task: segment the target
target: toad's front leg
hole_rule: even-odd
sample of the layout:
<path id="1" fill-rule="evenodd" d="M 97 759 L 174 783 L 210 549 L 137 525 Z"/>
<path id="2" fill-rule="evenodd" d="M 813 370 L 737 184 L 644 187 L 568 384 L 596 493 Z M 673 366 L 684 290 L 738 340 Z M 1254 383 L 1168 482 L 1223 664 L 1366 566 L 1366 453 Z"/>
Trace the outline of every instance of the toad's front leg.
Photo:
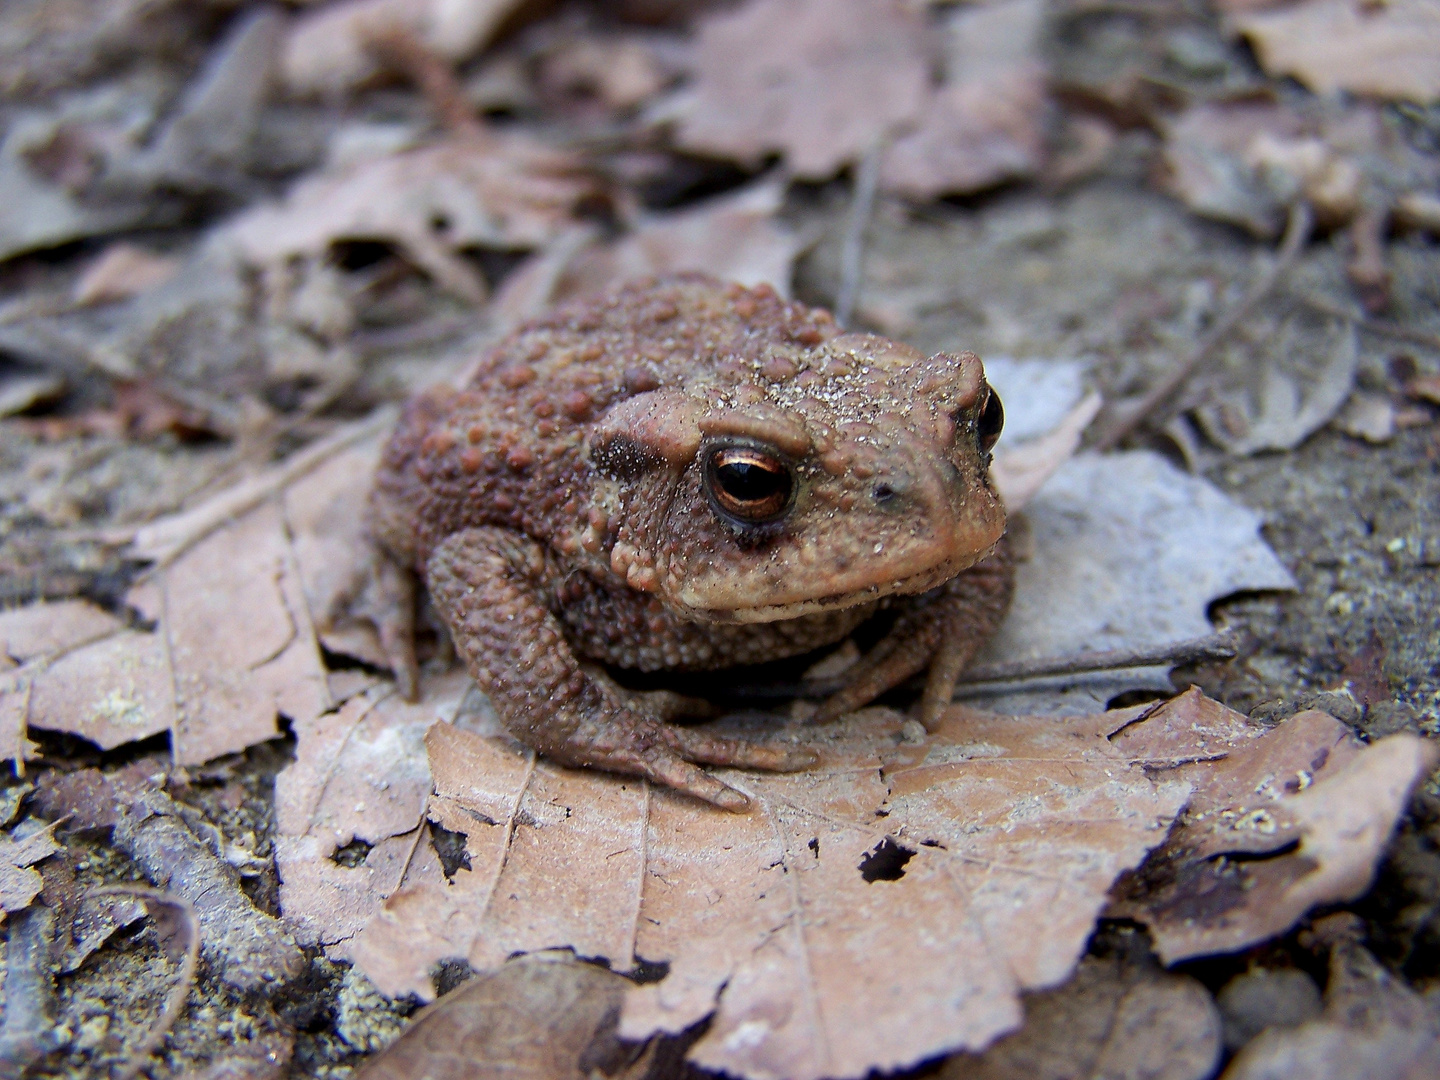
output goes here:
<path id="1" fill-rule="evenodd" d="M 476 683 L 486 692 L 507 728 L 523 743 L 563 764 L 643 776 L 729 810 L 742 811 L 749 806 L 747 797 L 696 766 L 693 762 L 784 771 L 807 767 L 816 761 L 813 751 L 715 737 L 692 728 L 675 727 L 630 705 L 604 681 L 588 675 L 575 656 L 547 602 L 553 577 L 541 545 L 509 530 L 481 526 L 452 535 L 435 550 L 427 564 L 426 577 L 433 602 L 450 629 L 457 649 Z"/>

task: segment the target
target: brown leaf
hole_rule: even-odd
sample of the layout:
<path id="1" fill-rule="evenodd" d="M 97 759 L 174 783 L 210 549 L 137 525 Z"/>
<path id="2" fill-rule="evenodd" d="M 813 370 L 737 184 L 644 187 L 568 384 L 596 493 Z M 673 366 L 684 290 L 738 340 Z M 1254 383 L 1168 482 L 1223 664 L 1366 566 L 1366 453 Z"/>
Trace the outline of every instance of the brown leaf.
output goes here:
<path id="1" fill-rule="evenodd" d="M 1174 831 L 1140 871 L 1117 885 L 1109 914 L 1147 923 L 1159 955 L 1167 964 L 1197 956 L 1231 952 L 1284 933 L 1316 905 L 1353 900 L 1369 887 L 1379 857 L 1412 788 L 1437 757 L 1431 745 L 1412 735 L 1395 735 L 1365 747 L 1344 724 L 1319 711 L 1304 712 L 1271 729 L 1203 697 L 1194 689 L 1161 707 L 1147 723 L 1120 730 L 1111 741 L 1148 762 L 1156 775 L 1188 780 L 1196 789 Z"/>
<path id="2" fill-rule="evenodd" d="M 369 46 L 376 36 L 394 26 L 416 34 L 428 48 L 452 63 L 465 60 L 482 48 L 507 17 L 520 5 L 520 0 L 362 0 L 340 0 L 296 19 L 283 49 L 281 65 L 286 84 L 295 92 L 337 94 L 350 89 L 378 74 L 379 65 Z"/>
<path id="3" fill-rule="evenodd" d="M 855 159 L 898 125 L 916 119 L 928 94 L 929 68 L 925 23 L 916 11 L 892 0 L 752 0 L 738 9 L 713 16 L 700 25 L 696 50 L 694 92 L 676 136 L 681 146 L 692 151 L 734 158 L 753 167 L 770 153 L 781 153 L 791 174 L 806 179 L 826 179 Z"/>
<path id="4" fill-rule="evenodd" d="M 81 305 L 109 303 L 129 298 L 170 279 L 179 269 L 180 261 L 173 257 L 157 255 L 131 244 L 120 242 L 110 246 L 87 267 L 76 283 L 73 292 L 74 302 Z"/>
<path id="5" fill-rule="evenodd" d="M 510 1080 L 579 1080 L 599 1074 L 615 1078 L 635 1052 L 619 1043 L 614 1030 L 629 981 L 596 965 L 577 962 L 563 954 L 520 958 L 466 982 L 420 1014 L 396 1043 L 357 1071 L 355 1080 L 406 1080 L 422 1076 L 438 1080 L 463 1080 L 502 1075 Z"/>
<path id="6" fill-rule="evenodd" d="M 563 946 L 626 971 L 663 963 L 664 979 L 628 990 L 621 1035 L 632 1040 L 685 1029 L 716 1010 L 707 1033 L 690 1051 L 697 1065 L 752 1077 L 833 1077 L 902 1066 L 957 1047 L 979 1047 L 1017 1023 L 1019 990 L 1064 980 L 1082 950 L 1110 881 L 1154 844 L 1188 792 L 1185 783 L 1156 785 L 1104 738 L 1123 718 L 1001 718 L 957 708 L 933 738 L 889 709 L 871 709 L 826 729 L 787 725 L 779 737 L 809 741 L 823 754 L 821 768 L 789 776 L 728 773 L 756 802 L 752 814 L 733 816 L 630 779 L 562 769 L 517 748 L 513 742 L 437 723 L 426 736 L 435 787 L 430 820 L 465 836 L 464 860 L 448 879 L 437 859 L 417 857 L 405 881 L 355 941 L 351 956 L 384 993 L 431 995 L 428 972 L 441 958 L 464 957 L 477 969 L 493 969 L 513 953 Z"/>
<path id="7" fill-rule="evenodd" d="M 1036 0 L 1007 0 L 955 10 L 947 25 L 946 84 L 930 98 L 914 130 L 897 138 L 884 155 L 880 181 L 885 188 L 916 199 L 930 199 L 938 195 L 975 192 L 1007 180 L 1034 175 L 1043 161 L 1047 72 L 1039 56 L 1039 34 L 1045 6 Z"/>
<path id="8" fill-rule="evenodd" d="M 1145 1077 L 1154 1080 L 1205 1080 L 1213 1074 L 1221 1053 L 1221 1022 L 1213 1001 L 1203 985 L 1192 978 L 1125 962 L 1121 957 L 1085 957 L 1071 980 L 1059 988 L 1026 996 L 1025 1026 L 980 1055 L 956 1055 L 938 1072 L 942 1080 L 1070 1080 L 1075 1077 Z"/>
<path id="9" fill-rule="evenodd" d="M 638 278 L 694 270 L 752 287 L 763 282 L 772 285 L 780 294 L 789 296 L 793 263 L 804 245 L 796 234 L 776 219 L 784 198 L 784 184 L 769 180 L 674 213 L 655 215 L 640 222 L 632 233 L 610 244 L 595 245 L 593 230 L 560 238 L 552 249 L 539 253 L 507 279 L 495 302 L 494 310 L 501 321 L 510 326 L 538 313 L 553 302 Z"/>
<path id="10" fill-rule="evenodd" d="M 123 625 L 113 616 L 86 600 L 66 600 L 53 602 L 42 601 L 28 606 L 0 612 L 0 646 L 4 659 L 14 664 L 23 664 L 41 657 L 52 656 L 113 633 Z"/>
<path id="11" fill-rule="evenodd" d="M 479 137 L 459 137 L 439 144 L 367 160 L 300 181 L 281 203 L 252 209 L 221 233 L 221 242 L 233 245 L 252 266 L 282 268 L 290 259 L 322 259 L 336 241 L 378 240 L 393 243 L 410 261 L 460 298 L 479 302 L 487 289 L 476 269 L 457 253 L 464 247 L 485 247 L 512 250 L 540 246 L 573 223 L 574 208 L 596 188 L 584 173 L 582 159 L 516 132 L 498 132 Z"/>
<path id="12" fill-rule="evenodd" d="M 4 914 L 18 911 L 28 906 L 39 893 L 44 884 L 40 874 L 32 868 L 34 864 L 61 850 L 53 835 L 55 826 L 52 824 L 19 841 L 6 837 L 0 837 L 0 921 Z"/>
<path id="13" fill-rule="evenodd" d="M 209 504 L 154 524 L 140 537 L 137 554 L 162 554 L 163 562 L 126 596 L 129 604 L 157 625 L 153 632 L 115 627 L 108 636 L 43 657 L 5 674 L 0 686 L 0 714 L 10 731 L 23 733 L 25 725 L 79 735 L 106 749 L 168 731 L 175 762 L 194 765 L 277 736 L 279 713 L 305 724 L 331 707 L 326 672 L 321 661 L 284 505 L 273 496 L 298 474 L 294 462 L 279 469 L 270 486 L 258 481 L 218 496 Z M 318 463 L 298 454 L 311 469 Z M 28 616 L 43 623 L 43 613 Z"/>
<path id="14" fill-rule="evenodd" d="M 281 881 L 281 904 L 301 943 L 324 945 L 333 956 L 346 956 L 350 939 L 367 923 L 382 900 L 397 889 L 416 852 L 432 782 L 422 743 L 426 729 L 440 719 L 453 720 L 471 682 L 460 671 L 428 687 L 426 702 L 417 705 L 404 702 L 387 682 L 349 700 L 341 709 L 296 726 L 296 760 L 276 778 L 276 865 Z M 338 850 L 358 839 L 371 846 L 360 864 L 348 867 L 335 859 Z"/>
<path id="15" fill-rule="evenodd" d="M 1374 5 L 1350 0 L 1303 0 L 1277 9 L 1241 13 L 1230 19 L 1230 25 L 1250 40 L 1264 69 L 1273 76 L 1292 76 L 1319 94 L 1333 94 L 1339 91 L 1427 103 L 1440 96 L 1440 9 L 1430 0 L 1388 0 Z"/>

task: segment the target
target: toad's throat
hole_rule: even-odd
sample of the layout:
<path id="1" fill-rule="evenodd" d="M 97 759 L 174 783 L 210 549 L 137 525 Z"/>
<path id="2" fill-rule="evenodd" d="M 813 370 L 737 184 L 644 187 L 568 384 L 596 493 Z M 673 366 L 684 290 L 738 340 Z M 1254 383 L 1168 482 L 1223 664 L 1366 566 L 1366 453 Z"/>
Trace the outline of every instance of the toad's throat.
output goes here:
<path id="1" fill-rule="evenodd" d="M 948 556 L 907 575 L 877 581 L 818 596 L 769 604 L 729 607 L 704 607 L 689 601 L 693 599 L 682 590 L 678 607 L 687 618 L 699 622 L 747 624 L 783 621 L 872 603 L 887 596 L 919 594 L 937 587 L 989 555 L 994 548 L 990 548 L 962 557 Z"/>

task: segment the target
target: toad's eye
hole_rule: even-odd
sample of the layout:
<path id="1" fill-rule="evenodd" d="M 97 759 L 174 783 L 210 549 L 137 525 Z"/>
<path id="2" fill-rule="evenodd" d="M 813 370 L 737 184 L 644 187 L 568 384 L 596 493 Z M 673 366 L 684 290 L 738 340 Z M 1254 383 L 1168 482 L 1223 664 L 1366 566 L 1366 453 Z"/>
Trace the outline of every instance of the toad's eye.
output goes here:
<path id="1" fill-rule="evenodd" d="M 976 421 L 976 434 L 981 450 L 988 453 L 995 445 L 1002 431 L 1004 422 L 1004 411 L 999 396 L 991 389 L 987 387 L 988 392 L 985 403 Z"/>
<path id="2" fill-rule="evenodd" d="M 784 512 L 789 504 L 794 485 L 792 474 L 786 463 L 773 454 L 760 449 L 745 447 L 733 447 L 714 451 L 708 458 L 705 479 L 707 491 L 715 506 L 726 516 L 748 524 L 763 523 L 774 519 Z"/>

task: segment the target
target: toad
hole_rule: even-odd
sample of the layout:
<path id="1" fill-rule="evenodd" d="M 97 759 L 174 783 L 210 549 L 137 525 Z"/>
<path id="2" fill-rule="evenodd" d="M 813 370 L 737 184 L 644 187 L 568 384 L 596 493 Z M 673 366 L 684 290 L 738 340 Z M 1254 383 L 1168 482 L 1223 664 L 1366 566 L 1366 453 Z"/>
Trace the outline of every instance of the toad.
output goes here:
<path id="1" fill-rule="evenodd" d="M 790 771 L 815 763 L 813 751 L 773 742 L 728 738 L 675 721 L 696 703 L 675 693 L 623 690 L 601 666 L 642 671 L 715 669 L 796 656 L 841 641 L 881 608 L 896 608 L 893 625 L 817 711 L 816 722 L 832 721 L 928 668 L 918 716 L 930 726 L 949 703 L 959 671 L 1001 619 L 1010 598 L 1011 568 L 1002 543 L 1006 514 L 986 471 L 1003 412 L 973 353 L 931 355 L 877 335 L 842 332 L 828 312 L 785 301 L 766 285 L 748 289 L 695 274 L 639 283 L 563 306 L 514 332 L 488 354 L 464 388 L 433 388 L 408 404 L 384 452 L 371 502 L 371 526 L 386 555 L 381 573 L 391 615 L 377 621 L 403 693 L 415 696 L 414 581 L 422 580 L 466 667 L 516 738 L 556 762 L 645 777 L 733 811 L 747 808 L 747 797 L 700 767 L 707 765 Z"/>

